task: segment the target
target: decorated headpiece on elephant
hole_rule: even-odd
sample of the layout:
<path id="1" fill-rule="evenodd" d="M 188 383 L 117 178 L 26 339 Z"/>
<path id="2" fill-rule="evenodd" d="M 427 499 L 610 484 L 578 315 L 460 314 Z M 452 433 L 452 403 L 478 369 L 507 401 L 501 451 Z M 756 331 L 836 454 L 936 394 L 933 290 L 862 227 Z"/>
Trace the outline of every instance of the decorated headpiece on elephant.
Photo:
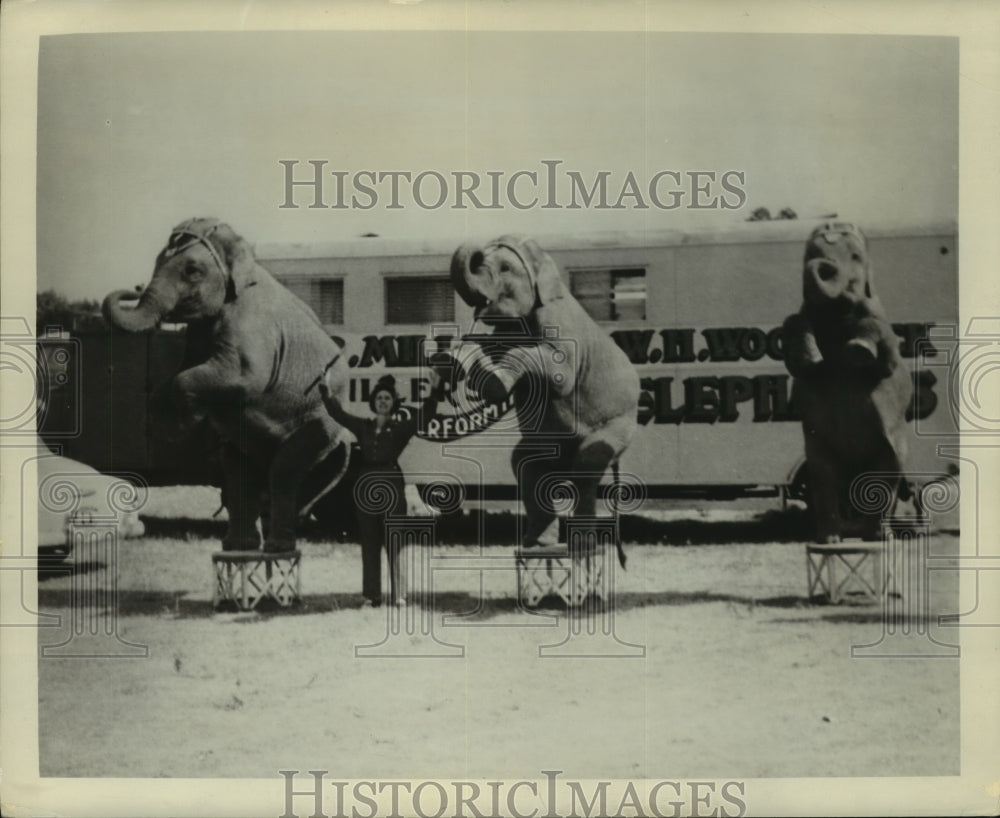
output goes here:
<path id="1" fill-rule="evenodd" d="M 862 536 L 876 538 L 881 520 L 858 512 L 850 496 L 850 484 L 862 474 L 878 472 L 884 476 L 893 495 L 910 490 L 903 476 L 907 447 L 906 413 L 914 393 L 912 378 L 899 355 L 900 339 L 895 335 L 875 290 L 867 240 L 861 230 L 851 223 L 826 223 L 816 228 L 807 240 L 802 273 L 803 303 L 799 312 L 786 318 L 783 331 L 785 363 L 794 380 L 792 398 L 802 418 L 811 506 L 816 517 L 816 540 L 834 543 L 844 534 L 855 533 L 851 524 L 855 520 Z"/>
<path id="2" fill-rule="evenodd" d="M 635 433 L 639 388 L 638 376 L 626 355 L 570 294 L 553 259 L 533 239 L 505 236 L 487 243 L 463 245 L 453 254 L 450 277 L 459 296 L 475 310 L 475 319 L 493 330 L 486 340 L 461 348 L 458 366 L 466 371 L 469 383 L 487 401 L 496 405 L 512 395 L 521 438 L 512 455 L 512 466 L 526 515 L 523 546 L 554 545 L 558 540 L 558 522 L 549 493 L 560 480 L 572 485 L 577 499 L 575 514 L 580 518 L 594 518 L 599 484 L 609 466 L 616 464 Z"/>
<path id="3" fill-rule="evenodd" d="M 341 394 L 347 382 L 347 364 L 338 345 L 326 334 L 312 310 L 274 279 L 256 260 L 250 244 L 217 219 L 190 219 L 172 229 L 166 246 L 157 257 L 152 278 L 133 309 L 122 303 L 136 293 L 119 290 L 108 295 L 102 306 L 106 319 L 117 328 L 135 332 L 151 330 L 164 320 L 187 323 L 187 348 L 182 369 L 172 383 L 173 396 L 183 423 L 208 422 L 221 439 L 224 477 L 223 500 L 230 521 L 222 545 L 229 550 L 249 550 L 261 546 L 256 522 L 261 516 L 262 497 L 268 497 L 270 515 L 264 548 L 270 552 L 294 549 L 298 515 L 332 488 L 346 467 L 349 448 L 339 426 L 326 414 L 317 389 L 316 372 L 328 363 L 323 376 L 334 394 Z M 300 497 L 299 489 L 308 484 L 312 497 Z"/>

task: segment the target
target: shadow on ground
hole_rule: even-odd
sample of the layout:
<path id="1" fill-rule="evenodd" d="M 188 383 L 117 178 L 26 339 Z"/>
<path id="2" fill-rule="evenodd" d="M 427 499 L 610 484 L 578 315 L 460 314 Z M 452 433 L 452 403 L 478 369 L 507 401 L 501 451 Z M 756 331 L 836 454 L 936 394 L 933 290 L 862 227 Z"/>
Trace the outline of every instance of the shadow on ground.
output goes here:
<path id="1" fill-rule="evenodd" d="M 264 600 L 252 611 L 240 611 L 230 604 L 214 608 L 211 599 L 189 598 L 187 591 L 135 591 L 118 589 L 117 598 L 118 616 L 162 616 L 179 619 L 195 619 L 236 614 L 237 621 L 253 622 L 278 616 L 292 616 L 361 610 L 361 599 L 358 594 L 346 592 L 307 594 L 296 604 L 283 609 L 271 600 Z M 828 622 L 845 624 L 878 623 L 884 619 L 880 605 L 853 605 L 835 606 L 801 596 L 791 595 L 757 598 L 745 595 L 698 591 L 620 592 L 615 597 L 613 608 L 618 614 L 653 607 L 675 607 L 719 603 L 725 603 L 731 608 L 734 618 L 748 618 L 758 609 L 797 611 Z M 596 599 L 588 600 L 580 609 L 570 609 L 557 597 L 547 597 L 535 608 L 524 608 L 515 596 L 479 598 L 468 592 L 439 592 L 429 601 L 415 594 L 410 597 L 410 606 L 431 610 L 434 617 L 445 615 L 450 617 L 450 624 L 458 625 L 465 619 L 470 625 L 516 614 L 591 616 L 612 609 Z M 38 586 L 38 604 L 42 611 L 68 607 L 73 599 L 71 588 Z M 103 603 L 103 598 L 85 595 L 76 597 L 75 603 L 88 608 Z M 792 623 L 802 620 L 791 617 L 769 620 L 775 624 Z"/>
<path id="2" fill-rule="evenodd" d="M 786 542 L 801 542 L 809 538 L 810 523 L 807 512 L 794 506 L 785 510 L 768 511 L 746 519 L 732 520 L 692 519 L 662 520 L 649 515 L 624 515 L 619 522 L 623 543 L 675 545 Z M 471 511 L 436 518 L 436 540 L 440 543 L 504 546 L 517 544 L 521 515 L 510 512 L 488 512 Z M 221 539 L 225 532 L 226 522 L 213 519 L 170 518 L 143 517 L 147 537 L 189 540 L 200 539 Z M 305 542 L 356 542 L 351 526 L 337 526 L 310 520 L 301 524 L 299 536 Z"/>

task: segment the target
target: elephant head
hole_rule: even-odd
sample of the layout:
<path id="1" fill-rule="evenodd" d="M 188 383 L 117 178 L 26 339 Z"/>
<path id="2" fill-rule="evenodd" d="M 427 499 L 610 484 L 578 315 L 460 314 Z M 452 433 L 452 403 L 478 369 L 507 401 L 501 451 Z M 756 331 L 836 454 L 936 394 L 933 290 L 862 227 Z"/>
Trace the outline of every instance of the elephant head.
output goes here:
<path id="1" fill-rule="evenodd" d="M 813 231 L 806 244 L 803 272 L 803 295 L 805 304 L 815 308 L 845 311 L 862 302 L 878 303 L 872 281 L 872 272 L 865 236 L 854 224 L 837 222 L 823 224 Z"/>
<path id="2" fill-rule="evenodd" d="M 451 277 L 453 285 L 464 302 L 475 309 L 475 317 L 490 325 L 497 326 L 515 319 L 525 319 L 532 315 L 537 309 L 566 296 L 567 291 L 554 261 L 534 240 L 512 236 L 504 236 L 483 246 L 465 244 L 454 253 L 451 265 Z"/>
<path id="3" fill-rule="evenodd" d="M 134 298 L 135 292 L 124 290 L 113 292 L 105 298 L 102 309 L 107 320 L 114 326 L 133 332 L 147 331 L 166 319 L 181 322 L 189 322 L 218 316 L 226 304 L 235 301 L 241 291 L 253 283 L 255 263 L 250 245 L 225 224 L 215 219 L 196 218 L 183 222 L 172 230 L 166 246 L 157 257 L 152 279 L 141 295 L 135 309 L 125 309 L 121 303 L 125 298 Z"/>

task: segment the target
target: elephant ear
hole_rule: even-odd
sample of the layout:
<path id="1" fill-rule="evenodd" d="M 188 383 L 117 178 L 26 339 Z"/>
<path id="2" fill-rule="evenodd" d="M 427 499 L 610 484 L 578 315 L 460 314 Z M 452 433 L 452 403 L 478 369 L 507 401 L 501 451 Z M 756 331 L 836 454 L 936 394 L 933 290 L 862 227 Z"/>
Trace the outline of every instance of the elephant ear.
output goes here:
<path id="1" fill-rule="evenodd" d="M 873 315 L 885 318 L 885 311 L 876 290 L 874 283 L 874 266 L 869 255 L 867 238 L 859 228 L 854 227 L 855 232 L 861 240 L 864 254 L 865 264 L 865 295 L 868 301 L 868 307 Z"/>
<path id="2" fill-rule="evenodd" d="M 866 254 L 866 270 L 865 293 L 871 314 L 885 318 L 885 311 L 875 288 L 873 280 L 873 267 Z"/>
<path id="3" fill-rule="evenodd" d="M 207 239 L 218 251 L 224 261 L 228 271 L 227 294 L 226 301 L 234 301 L 242 291 L 256 283 L 255 271 L 256 263 L 251 245 L 234 231 L 228 224 L 220 223 Z"/>
<path id="4" fill-rule="evenodd" d="M 851 234 L 859 241 L 864 258 L 865 272 L 865 296 L 876 303 L 880 303 L 874 286 L 873 275 L 873 267 L 869 252 L 869 246 L 867 237 L 863 231 L 854 223 L 838 223 L 831 226 L 835 229 L 839 228 L 843 232 Z M 814 234 L 819 231 L 814 231 Z"/>
<path id="5" fill-rule="evenodd" d="M 181 223 L 173 229 L 168 244 L 157 263 L 164 257 L 183 251 L 194 242 L 202 243 L 211 253 L 226 279 L 226 302 L 235 300 L 239 292 L 256 283 L 254 272 L 255 264 L 252 248 L 228 225 L 215 218 L 193 218 Z"/>
<path id="6" fill-rule="evenodd" d="M 865 261 L 865 296 L 877 302 L 878 298 L 874 285 L 873 276 L 873 265 L 870 257 L 867 238 L 860 228 L 855 225 L 851 225 L 852 230 L 861 243 Z"/>
<path id="7" fill-rule="evenodd" d="M 539 246 L 533 239 L 505 236 L 496 242 L 511 247 L 522 260 L 535 289 L 538 300 L 543 305 L 562 298 L 568 293 L 560 275 L 558 267 L 552 257 Z"/>

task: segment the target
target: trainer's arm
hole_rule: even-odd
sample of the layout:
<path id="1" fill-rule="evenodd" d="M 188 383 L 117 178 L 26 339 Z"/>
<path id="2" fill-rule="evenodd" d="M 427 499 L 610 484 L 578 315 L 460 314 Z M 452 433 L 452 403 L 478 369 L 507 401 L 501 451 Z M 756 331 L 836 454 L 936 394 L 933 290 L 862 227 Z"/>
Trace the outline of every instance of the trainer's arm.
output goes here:
<path id="1" fill-rule="evenodd" d="M 321 382 L 318 387 L 324 405 L 329 415 L 338 423 L 349 430 L 355 437 L 360 439 L 361 431 L 365 423 L 365 419 L 347 412 L 337 397 L 332 394 L 325 383 Z"/>

